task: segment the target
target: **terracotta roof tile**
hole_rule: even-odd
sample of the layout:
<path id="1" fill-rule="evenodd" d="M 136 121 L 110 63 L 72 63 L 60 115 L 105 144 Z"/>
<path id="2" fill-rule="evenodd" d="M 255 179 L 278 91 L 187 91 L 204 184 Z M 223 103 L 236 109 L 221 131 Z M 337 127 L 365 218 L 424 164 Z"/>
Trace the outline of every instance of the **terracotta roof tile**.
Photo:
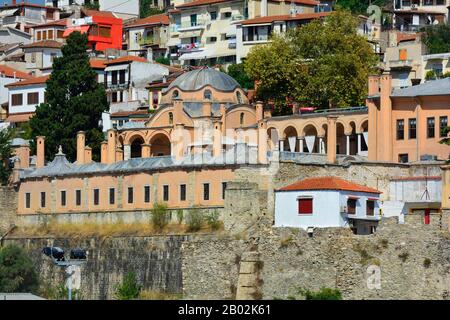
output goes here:
<path id="1" fill-rule="evenodd" d="M 126 28 L 138 26 L 147 25 L 156 25 L 160 24 L 165 25 L 169 25 L 170 23 L 168 15 L 164 14 L 160 14 L 158 15 L 154 15 L 141 19 L 139 19 L 124 26 Z"/>
<path id="2" fill-rule="evenodd" d="M 91 58 L 90 63 L 91 68 L 96 69 L 104 69 L 106 66 L 105 62 L 107 61 L 105 60 L 96 59 L 92 59 Z"/>
<path id="3" fill-rule="evenodd" d="M 298 14 L 294 16 L 290 15 L 280 15 L 270 16 L 260 17 L 243 21 L 241 25 L 258 24 L 267 23 L 271 23 L 275 21 L 282 21 L 303 20 L 307 20 L 321 18 L 329 15 L 332 12 L 323 12 L 319 13 L 314 13 Z"/>
<path id="4" fill-rule="evenodd" d="M 7 87 L 16 87 L 32 85 L 39 84 L 44 84 L 49 79 L 50 75 L 45 75 L 47 76 L 36 77 L 28 79 L 22 81 L 16 82 L 15 82 L 4 86 Z"/>
<path id="5" fill-rule="evenodd" d="M 314 178 L 308 178 L 282 188 L 278 191 L 291 191 L 314 190 L 331 190 L 350 191 L 357 192 L 376 193 L 380 194 L 381 192 L 375 189 L 348 181 L 337 177 L 316 177 Z"/>
<path id="6" fill-rule="evenodd" d="M 14 78 L 14 74 L 15 72 L 15 77 L 21 79 L 29 79 L 34 77 L 29 74 L 12 68 L 11 68 L 5 65 L 0 65 L 0 74 L 10 78 Z"/>
<path id="7" fill-rule="evenodd" d="M 125 57 L 120 57 L 116 59 L 110 60 L 105 62 L 105 65 L 109 65 L 121 63 L 137 61 L 135 62 L 148 62 L 148 60 L 142 57 L 132 56 L 123 56 Z"/>
<path id="8" fill-rule="evenodd" d="M 208 5 L 225 2 L 229 2 L 233 0 L 194 0 L 194 1 L 176 6 L 176 9 L 181 8 L 196 7 L 194 6 Z M 314 0 L 287 0 L 284 2 L 289 3 L 292 2 L 298 4 L 308 5 L 313 6 L 317 5 L 321 2 Z M 270 0 L 268 1 L 275 2 L 283 2 L 285 1 L 283 0 Z"/>
<path id="9" fill-rule="evenodd" d="M 33 26 L 30 26 L 35 29 L 36 29 L 53 26 L 67 26 L 68 22 L 68 19 L 66 18 L 64 19 L 62 19 L 47 23 Z"/>
<path id="10" fill-rule="evenodd" d="M 106 11 L 101 11 L 86 9 L 82 9 L 82 12 L 87 16 L 107 17 L 112 18 L 117 18 L 112 12 Z"/>
<path id="11" fill-rule="evenodd" d="M 32 43 L 21 46 L 24 48 L 60 48 L 64 45 L 62 43 L 54 40 L 45 40 L 43 41 L 34 42 Z"/>

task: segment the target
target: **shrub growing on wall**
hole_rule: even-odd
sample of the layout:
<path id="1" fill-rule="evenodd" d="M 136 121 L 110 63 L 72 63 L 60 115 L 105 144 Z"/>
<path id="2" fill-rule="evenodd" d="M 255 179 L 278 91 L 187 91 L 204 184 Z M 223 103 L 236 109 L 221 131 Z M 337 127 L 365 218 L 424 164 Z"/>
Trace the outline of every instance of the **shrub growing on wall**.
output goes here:
<path id="1" fill-rule="evenodd" d="M 13 292 L 35 292 L 38 288 L 38 278 L 33 263 L 24 249 L 14 245 L 9 245 L 0 249 L 0 292 L 12 293 Z"/>
<path id="2" fill-rule="evenodd" d="M 306 300 L 342 300 L 342 296 L 341 292 L 337 289 L 327 288 L 323 287 L 318 291 L 314 292 L 307 289 L 300 289 L 299 288 L 298 293 L 305 297 Z"/>
<path id="3" fill-rule="evenodd" d="M 138 298 L 141 291 L 141 287 L 138 283 L 134 272 L 129 272 L 124 278 L 121 284 L 119 284 L 116 288 L 116 298 L 120 300 L 129 300 L 136 299 Z"/>
<path id="4" fill-rule="evenodd" d="M 188 227 L 188 231 L 193 232 L 199 231 L 201 228 L 203 224 L 203 217 L 199 209 L 191 209 L 188 214 L 186 220 Z"/>
<path id="5" fill-rule="evenodd" d="M 219 213 L 217 210 L 214 210 L 213 212 L 206 216 L 206 220 L 208 224 L 212 230 L 217 230 L 220 228 Z"/>
<path id="6" fill-rule="evenodd" d="M 169 220 L 169 213 L 167 209 L 167 205 L 165 204 L 156 203 L 151 211 L 151 221 L 153 225 L 156 229 L 160 231 L 168 224 Z"/>

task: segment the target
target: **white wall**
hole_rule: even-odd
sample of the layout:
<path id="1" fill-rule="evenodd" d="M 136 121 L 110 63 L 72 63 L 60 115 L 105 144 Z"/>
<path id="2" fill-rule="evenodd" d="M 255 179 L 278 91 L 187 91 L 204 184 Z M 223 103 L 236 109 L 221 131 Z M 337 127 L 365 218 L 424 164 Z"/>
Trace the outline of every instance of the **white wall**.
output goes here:
<path id="1" fill-rule="evenodd" d="M 275 227 L 298 227 L 306 230 L 309 227 L 317 227 L 321 228 L 330 227 L 340 227 L 345 226 L 345 222 L 339 212 L 339 192 L 326 190 L 324 191 L 299 191 L 277 192 L 275 194 Z M 313 196 L 313 215 L 298 215 L 298 203 L 297 198 L 300 196 Z"/>
<path id="2" fill-rule="evenodd" d="M 109 11 L 113 12 L 130 14 L 138 16 L 139 14 L 139 0 L 130 0 L 126 1 L 122 0 L 99 0 L 100 8 L 100 10 L 105 11 Z"/>
<path id="3" fill-rule="evenodd" d="M 0 77 L 0 105 L 9 101 L 8 89 L 4 87 L 6 86 L 5 85 L 16 82 L 20 81 L 20 79 L 17 79 L 5 77 Z"/>
<path id="4" fill-rule="evenodd" d="M 36 108 L 36 104 L 29 105 L 27 99 L 27 94 L 33 92 L 39 92 L 39 104 L 44 102 L 45 84 L 38 85 L 28 86 L 25 87 L 9 88 L 9 114 L 22 113 L 28 113 L 35 112 Z M 11 95 L 14 94 L 20 94 L 20 93 L 24 94 L 22 99 L 23 103 L 21 106 L 11 106 L 12 102 Z"/>
<path id="5" fill-rule="evenodd" d="M 301 191 L 275 192 L 275 227 L 295 227 L 305 229 L 309 227 L 325 228 L 328 227 L 344 227 L 348 226 L 346 214 L 341 213 L 341 207 L 347 206 L 348 196 L 360 197 L 357 201 L 356 213 L 351 217 L 360 218 L 366 218 L 366 201 L 370 198 L 379 198 L 378 194 L 374 194 L 357 192 L 351 192 L 328 190 L 316 190 L 314 191 Z M 313 196 L 313 215 L 298 215 L 298 202 L 297 200 L 299 196 Z M 380 205 L 379 201 L 375 201 L 374 216 L 378 217 Z"/>

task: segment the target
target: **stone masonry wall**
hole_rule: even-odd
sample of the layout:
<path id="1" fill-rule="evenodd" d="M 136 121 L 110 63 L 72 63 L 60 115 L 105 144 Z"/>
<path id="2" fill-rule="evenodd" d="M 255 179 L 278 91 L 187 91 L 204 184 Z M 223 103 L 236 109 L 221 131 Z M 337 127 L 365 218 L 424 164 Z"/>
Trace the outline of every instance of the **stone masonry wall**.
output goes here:
<path id="1" fill-rule="evenodd" d="M 170 293 L 182 293 L 181 250 L 182 242 L 188 240 L 190 235 L 178 236 L 130 237 L 117 237 L 102 239 L 63 239 L 41 238 L 18 239 L 10 238 L 4 241 L 4 245 L 15 244 L 26 249 L 36 266 L 37 271 L 43 283 L 56 286 L 64 283 L 65 275 L 64 270 L 53 265 L 52 261 L 41 253 L 43 246 L 58 246 L 66 250 L 77 248 L 83 248 L 88 250 L 88 261 L 81 271 L 81 292 L 83 299 L 114 299 L 116 285 L 120 283 L 125 275 L 129 272 L 135 272 L 138 281 L 144 289 Z"/>
<path id="2" fill-rule="evenodd" d="M 385 218 L 375 234 L 370 236 L 356 236 L 346 229 L 317 229 L 311 239 L 304 231 L 296 229 L 276 228 L 272 229 L 268 226 L 256 232 L 253 237 L 246 240 L 232 238 L 191 241 L 183 244 L 183 289 L 185 298 L 208 299 L 235 297 L 233 284 L 238 282 L 240 257 L 246 252 L 257 249 L 261 263 L 260 280 L 262 298 L 267 299 L 295 297 L 300 298 L 297 292 L 299 288 L 317 290 L 323 287 L 337 288 L 342 292 L 344 299 L 448 299 L 450 291 L 450 239 L 447 227 L 442 229 L 448 219 L 448 212 L 443 215 L 432 215 L 431 225 L 423 225 L 421 216 L 408 216 L 404 224 L 399 225 L 396 218 Z M 380 270 L 381 288 L 368 287 L 367 282 L 374 277 L 373 271 Z"/>
<path id="3" fill-rule="evenodd" d="M 7 187 L 0 187 L 0 237 L 6 232 L 10 229 L 11 225 L 15 223 L 15 220 L 17 208 L 17 194 L 13 188 Z"/>

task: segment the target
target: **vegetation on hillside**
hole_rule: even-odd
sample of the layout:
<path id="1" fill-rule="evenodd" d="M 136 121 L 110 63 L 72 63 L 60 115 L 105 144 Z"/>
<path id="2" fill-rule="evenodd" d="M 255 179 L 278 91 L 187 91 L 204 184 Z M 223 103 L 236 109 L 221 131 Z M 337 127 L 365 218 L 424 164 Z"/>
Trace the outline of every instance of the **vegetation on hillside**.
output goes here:
<path id="1" fill-rule="evenodd" d="M 34 265 L 26 251 L 19 247 L 14 245 L 10 245 L 0 248 L 0 292 L 11 293 L 15 293 L 24 292 L 28 293 L 30 292 L 34 293 L 38 288 L 38 277 L 34 267 Z"/>
<path id="2" fill-rule="evenodd" d="M 140 12 L 139 14 L 140 18 L 144 18 L 149 16 L 163 13 L 164 11 L 158 8 L 153 6 L 153 1 L 151 0 L 141 0 L 140 3 Z"/>
<path id="3" fill-rule="evenodd" d="M 242 63 L 238 63 L 240 64 L 233 64 L 228 67 L 227 74 L 231 76 L 233 78 L 240 84 L 242 88 L 247 89 L 253 89 L 254 87 L 254 82 L 250 77 L 245 70 L 244 64 Z"/>
<path id="4" fill-rule="evenodd" d="M 115 295 L 118 300 L 130 300 L 137 299 L 139 296 L 140 292 L 142 288 L 138 283 L 136 278 L 136 274 L 133 272 L 129 272 L 124 278 L 120 284 L 116 286 L 116 290 Z"/>
<path id="5" fill-rule="evenodd" d="M 53 159 L 59 145 L 63 145 L 63 150 L 71 162 L 76 160 L 76 135 L 78 131 L 85 131 L 87 144 L 93 149 L 93 160 L 99 160 L 100 144 L 105 138 L 99 125 L 103 111 L 109 109 L 104 86 L 97 82 L 96 73 L 91 69 L 88 53 L 88 42 L 87 35 L 74 31 L 67 39 L 67 43 L 62 48 L 62 57 L 55 58 L 53 64 L 53 72 L 47 81 L 46 94 L 46 101 L 36 107 L 36 114 L 29 122 L 33 136 L 46 136 L 45 147 L 46 156 L 48 160 Z M 32 147 L 35 152 L 34 143 Z"/>
<path id="6" fill-rule="evenodd" d="M 0 130 L 0 181 L 1 185 L 5 185 L 8 183 L 9 179 L 12 169 L 12 165 L 9 160 L 12 156 L 11 141 L 14 137 L 14 131 L 9 129 Z"/>
<path id="7" fill-rule="evenodd" d="M 323 20 L 317 20 L 287 32 L 285 36 L 274 36 L 269 44 L 254 47 L 248 55 L 245 64 L 245 70 L 249 76 L 259 82 L 256 94 L 258 99 L 274 102 L 277 110 L 283 110 L 290 100 L 298 102 L 302 105 L 323 108 L 331 108 L 363 105 L 367 94 L 367 81 L 369 74 L 374 72 L 378 59 L 372 48 L 365 38 L 357 33 L 358 18 L 353 17 L 348 11 L 338 11 Z"/>
<path id="8" fill-rule="evenodd" d="M 371 5 L 376 5 L 380 7 L 380 8 L 385 6 L 391 3 L 393 1 L 391 0 L 336 0 L 335 3 L 335 7 L 348 10 L 356 14 L 367 14 L 367 8 Z"/>
<path id="9" fill-rule="evenodd" d="M 444 24 L 439 24 L 439 25 L 427 27 L 422 30 L 423 32 L 422 40 L 427 47 L 429 54 L 433 54 L 444 53 L 450 52 L 450 25 Z"/>

